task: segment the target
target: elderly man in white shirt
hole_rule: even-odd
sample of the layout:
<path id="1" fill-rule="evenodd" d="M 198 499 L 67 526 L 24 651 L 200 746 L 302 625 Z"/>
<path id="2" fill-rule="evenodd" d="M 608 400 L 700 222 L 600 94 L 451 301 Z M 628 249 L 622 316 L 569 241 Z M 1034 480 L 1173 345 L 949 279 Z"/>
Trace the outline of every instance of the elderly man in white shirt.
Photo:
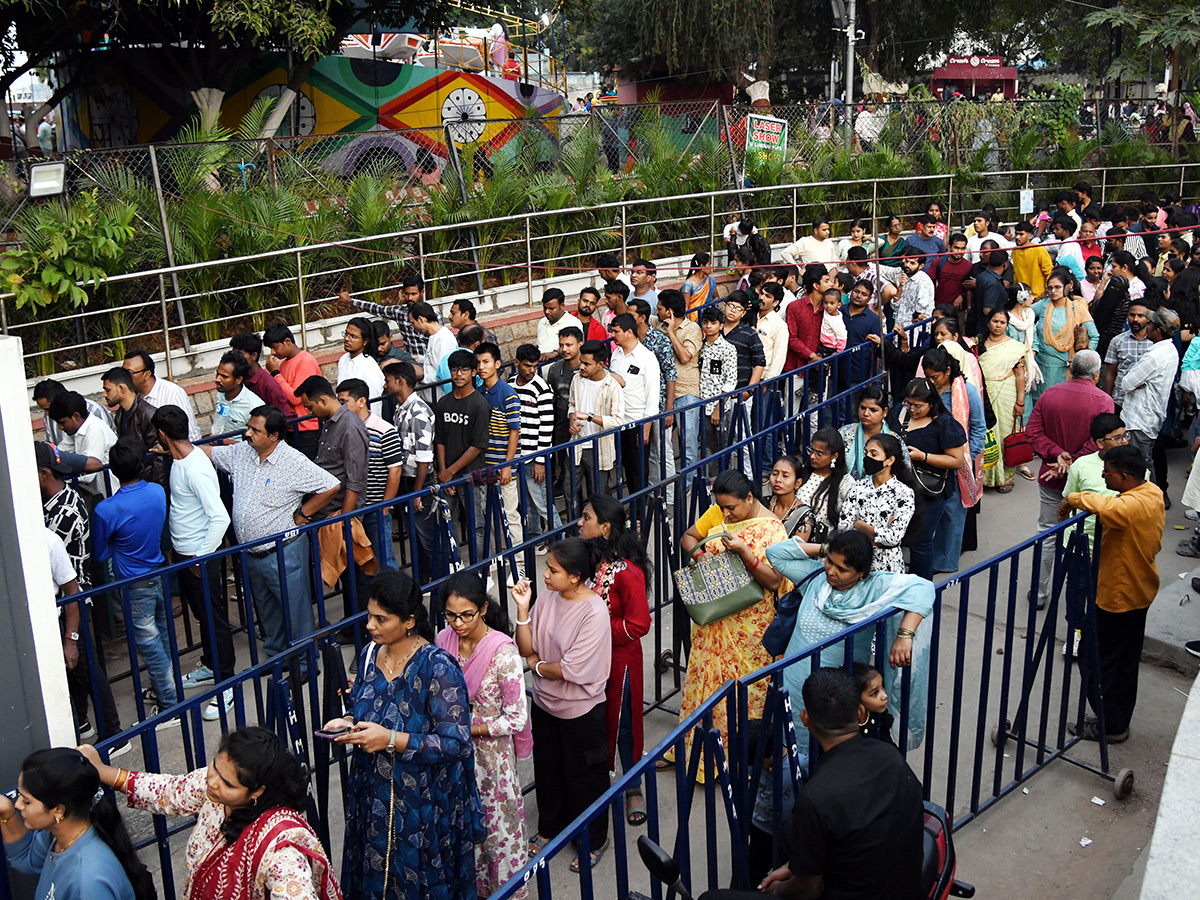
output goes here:
<path id="1" fill-rule="evenodd" d="M 132 375 L 136 392 L 147 402 L 156 409 L 169 405 L 177 406 L 184 411 L 188 419 L 189 440 L 193 442 L 201 440 L 202 434 L 197 422 L 192 404 L 185 390 L 180 386 L 166 379 L 155 378 L 155 363 L 147 351 L 139 349 L 127 353 L 121 365 Z"/>
<path id="2" fill-rule="evenodd" d="M 1119 384 L 1125 394 L 1121 414 L 1129 439 L 1129 443 L 1140 451 L 1149 464 L 1156 484 L 1166 493 L 1167 472 L 1153 465 L 1153 446 L 1165 420 L 1176 373 L 1180 362 L 1180 357 L 1172 339 L 1179 329 L 1180 320 L 1175 312 L 1165 308 L 1152 311 L 1147 316 L 1146 336 L 1155 344 L 1129 370 Z"/>

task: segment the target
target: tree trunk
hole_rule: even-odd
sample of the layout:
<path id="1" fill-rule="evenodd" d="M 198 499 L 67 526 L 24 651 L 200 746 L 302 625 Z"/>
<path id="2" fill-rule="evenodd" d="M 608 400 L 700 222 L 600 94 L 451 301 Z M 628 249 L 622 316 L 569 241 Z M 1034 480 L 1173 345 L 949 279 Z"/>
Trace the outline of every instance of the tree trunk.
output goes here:
<path id="1" fill-rule="evenodd" d="M 29 112 L 25 118 L 25 142 L 30 156 L 41 156 L 42 152 L 37 139 L 37 124 L 85 81 L 86 66 L 79 66 L 68 80 L 59 86 L 49 99 Z"/>
<path id="2" fill-rule="evenodd" d="M 220 113 L 225 93 L 223 89 L 207 87 L 203 87 L 189 91 L 190 96 L 197 107 L 201 128 L 206 133 L 212 131 L 219 123 Z"/>
<path id="3" fill-rule="evenodd" d="M 314 57 L 301 62 L 294 70 L 285 88 L 265 121 L 259 136 L 261 138 L 271 137 L 283 121 L 291 107 L 300 88 L 311 72 L 318 58 Z M 293 131 L 296 126 L 293 122 Z"/>

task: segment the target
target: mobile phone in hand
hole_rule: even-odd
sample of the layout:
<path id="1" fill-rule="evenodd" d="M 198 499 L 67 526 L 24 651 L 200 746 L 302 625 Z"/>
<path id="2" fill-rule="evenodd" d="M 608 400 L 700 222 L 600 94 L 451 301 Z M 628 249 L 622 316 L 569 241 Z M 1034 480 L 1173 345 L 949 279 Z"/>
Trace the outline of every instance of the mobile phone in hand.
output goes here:
<path id="1" fill-rule="evenodd" d="M 346 727 L 332 730 L 321 729 L 314 731 L 314 736 L 327 740 L 332 741 L 342 735 L 346 734 L 350 731 L 352 726 L 348 725 Z"/>

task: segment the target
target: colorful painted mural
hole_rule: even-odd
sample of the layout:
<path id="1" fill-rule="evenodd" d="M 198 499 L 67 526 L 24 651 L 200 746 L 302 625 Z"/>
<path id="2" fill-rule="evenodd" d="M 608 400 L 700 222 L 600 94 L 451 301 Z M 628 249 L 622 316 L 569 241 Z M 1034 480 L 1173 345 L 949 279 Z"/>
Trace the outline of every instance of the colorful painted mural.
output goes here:
<path id="1" fill-rule="evenodd" d="M 333 56 L 319 60 L 302 88 L 297 107 L 296 133 L 302 136 L 346 135 L 346 142 L 329 141 L 328 168 L 351 175 L 363 159 L 395 152 L 408 165 L 439 171 L 446 163 L 445 133 L 462 147 L 473 146 L 490 158 L 514 136 L 513 120 L 535 120 L 551 135 L 565 106 L 562 95 L 534 84 L 449 69 L 359 57 Z M 159 50 L 125 54 L 119 71 L 114 68 L 93 82 L 93 87 L 75 97 L 65 124 L 70 144 L 78 148 L 102 148 L 163 141 L 173 137 L 195 112 L 187 94 L 177 89 L 155 61 Z M 283 57 L 267 54 L 226 97 L 222 107 L 222 122 L 232 128 L 258 98 L 278 95 L 287 80 Z M 292 133 L 289 121 L 280 133 Z"/>

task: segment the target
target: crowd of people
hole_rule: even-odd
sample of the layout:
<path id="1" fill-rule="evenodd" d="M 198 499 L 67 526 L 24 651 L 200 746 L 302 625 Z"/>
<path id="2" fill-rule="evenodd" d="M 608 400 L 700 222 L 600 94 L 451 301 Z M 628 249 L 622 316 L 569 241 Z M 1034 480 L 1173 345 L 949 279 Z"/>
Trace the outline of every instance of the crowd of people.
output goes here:
<path id="1" fill-rule="evenodd" d="M 874 731 L 909 750 L 922 742 L 934 575 L 959 571 L 961 552 L 977 548 L 982 497 L 1012 493 L 1020 478 L 1038 484 L 1040 530 L 1050 528 L 1071 508 L 1092 511 L 1104 525 L 1099 596 L 1102 699 L 1081 734 L 1123 741 L 1136 699 L 1136 660 L 1158 577 L 1152 561 L 1168 506 L 1166 453 L 1189 418 L 1196 441 L 1200 348 L 1184 350 L 1200 322 L 1200 244 L 1195 213 L 1146 195 L 1132 208 L 1097 205 L 1083 182 L 1009 228 L 986 206 L 965 231 L 952 231 L 936 201 L 917 217 L 913 234 L 893 215 L 877 239 L 860 219 L 839 242 L 826 218 L 777 253 L 744 214 L 725 232 L 733 289 L 720 296 L 715 257 L 697 253 L 677 287 L 659 287 L 655 263 L 600 255 L 597 286 L 583 288 L 573 311 L 561 289 L 545 291 L 535 340 L 506 355 L 467 299 L 450 306 L 447 325 L 411 275 L 394 306 L 351 300 L 367 314 L 347 321 L 334 383 L 284 322 L 234 336 L 218 365 L 211 435 L 202 436 L 190 399 L 139 349 L 103 375 L 103 404 L 46 379 L 34 388 L 47 428 L 35 451 L 56 584 L 67 594 L 124 579 L 118 603 L 151 682 L 137 708 L 145 718 L 167 712 L 186 691 L 222 683 L 238 672 L 221 547 L 246 546 L 231 573 L 252 600 L 265 653 L 274 656 L 315 631 L 314 598 L 340 584 L 347 618 L 365 610 L 370 644 L 355 660 L 348 720 L 325 725 L 351 753 L 343 885 L 351 896 L 470 896 L 491 893 L 606 790 L 618 762 L 627 771 L 643 757 L 641 638 L 652 628 L 644 505 L 617 499 L 699 467 L 712 500 L 695 521 L 677 523 L 685 559 L 730 553 L 755 587 L 752 604 L 693 629 L 680 710 L 684 718 L 730 679 L 746 676 L 773 660 L 762 638 L 790 590 L 804 595 L 785 652 L 795 654 L 886 609 Z M 853 399 L 853 422 L 813 429 L 805 445 L 753 472 L 748 453 L 725 454 L 730 442 L 752 436 L 757 408 L 781 392 L 779 376 L 803 367 Z M 109 737 L 122 729 L 106 678 L 92 679 L 79 646 L 79 608 L 64 605 L 63 647 L 79 739 L 95 735 L 88 703 Z M 421 587 L 450 573 L 453 548 L 469 562 L 507 559 L 515 623 L 492 595 L 489 569 L 451 577 L 438 592 L 447 627 L 436 636 Z M 200 623 L 201 657 L 181 678 L 170 601 L 176 591 Z M 138 801 L 163 810 L 201 803 L 196 773 Z M 526 825 L 515 761 L 533 755 L 538 819 Z M 788 670 L 784 682 L 798 696 L 811 667 L 842 662 L 837 653 Z M 645 798 L 634 781 L 623 798 L 629 824 L 646 822 Z M 608 845 L 607 818 L 593 820 L 586 847 L 594 864 Z M 1052 543 L 1030 601 L 1042 608 L 1051 592 Z M 220 719 L 234 704 L 231 688 L 204 707 L 204 719 Z M 545 589 L 534 599 L 525 565 L 540 558 Z M 812 378 L 796 378 L 796 411 L 813 402 Z M 751 709 L 763 707 L 767 683 L 751 688 Z M 1178 552 L 1200 557 L 1200 530 Z M 169 581 L 156 570 L 195 559 Z M 532 706 L 524 705 L 525 665 L 532 674 Z M 854 652 L 869 666 L 872 634 Z M 726 732 L 723 705 L 713 723 Z"/>

